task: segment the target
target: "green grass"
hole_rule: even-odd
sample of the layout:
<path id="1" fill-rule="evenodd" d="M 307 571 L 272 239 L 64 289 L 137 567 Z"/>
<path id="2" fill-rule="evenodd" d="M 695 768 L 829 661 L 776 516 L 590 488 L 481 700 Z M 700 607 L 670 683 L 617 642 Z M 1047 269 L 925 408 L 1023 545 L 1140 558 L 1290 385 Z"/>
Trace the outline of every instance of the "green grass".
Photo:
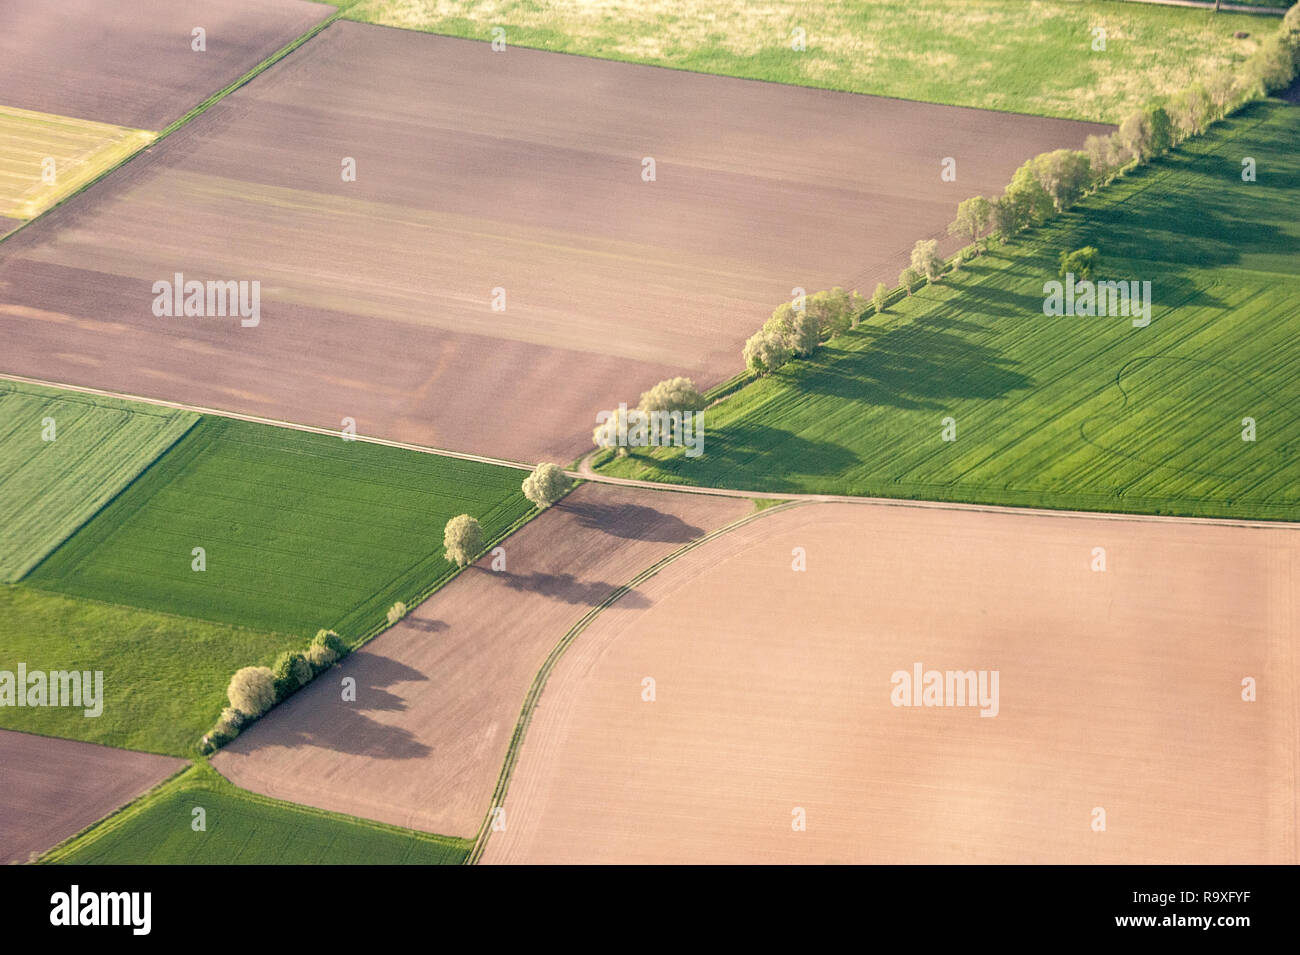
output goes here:
<path id="1" fill-rule="evenodd" d="M 96 512 L 194 424 L 197 414 L 0 381 L 0 528 L 0 582 L 17 581 Z"/>
<path id="2" fill-rule="evenodd" d="M 400 599 L 413 606 L 431 585 L 452 575 L 455 566 L 442 557 L 443 525 L 462 511 L 478 518 L 491 541 L 533 510 L 519 489 L 524 472 L 367 443 L 206 416 L 139 480 L 29 575 L 28 583 L 39 588 L 217 622 L 308 636 L 320 627 L 331 627 L 351 641 L 383 618 L 387 608 Z M 205 548 L 206 571 L 192 570 L 192 549 Z"/>
<path id="3" fill-rule="evenodd" d="M 84 670 L 104 672 L 104 702 L 102 715 L 87 719 L 81 709 L 0 707 L 0 727 L 145 751 L 179 755 L 189 755 L 225 705 L 225 688 L 232 673 L 243 665 L 268 664 L 293 641 L 283 634 L 240 628 L 37 591 L 20 584 L 0 586 L 0 669 L 14 671 L 21 661 L 30 670 Z"/>
<path id="4" fill-rule="evenodd" d="M 113 815 L 46 854 L 40 861 L 49 864 L 251 865 L 392 864 L 454 865 L 465 860 L 471 841 L 422 833 L 260 797 L 235 787 L 206 765 L 198 764 Z M 205 810 L 206 831 L 197 832 L 191 827 L 196 807 Z"/>
<path id="5" fill-rule="evenodd" d="M 605 470 L 620 476 L 764 491 L 809 492 L 1152 513 L 1282 519 L 1300 519 L 1300 172 L 1300 108 L 1269 101 L 1249 108 L 1179 151 L 1111 186 L 1027 240 L 996 251 L 828 345 L 816 356 L 745 388 L 706 413 L 704 452 L 693 460 L 665 448 L 613 462 Z M 1137 330 L 1124 318 L 1045 317 L 1043 283 L 1056 277 L 1058 251 L 1085 245 L 1101 249 L 1100 278 L 1151 280 L 1154 303 L 1152 324 Z M 950 415 L 957 422 L 957 441 L 941 442 L 941 420 Z M 1241 182 L 1241 159 L 1257 160 L 1258 182 Z M 1255 443 L 1241 440 L 1242 418 L 1258 422 Z"/>
<path id="6" fill-rule="evenodd" d="M 767 0 L 761 3 L 750 0 L 604 0 L 598 3 L 539 3 L 534 0 L 361 0 L 346 16 L 375 23 L 489 41 L 493 27 L 504 27 L 508 44 L 718 74 L 941 103 L 1112 122 L 1153 97 L 1177 92 L 1194 80 L 1244 59 L 1262 37 L 1277 30 L 1277 18 L 1098 0 Z M 1093 27 L 1107 30 L 1106 51 L 1092 51 Z M 791 50 L 791 30 L 805 30 L 806 50 Z M 1235 31 L 1248 31 L 1250 38 L 1233 39 Z"/>

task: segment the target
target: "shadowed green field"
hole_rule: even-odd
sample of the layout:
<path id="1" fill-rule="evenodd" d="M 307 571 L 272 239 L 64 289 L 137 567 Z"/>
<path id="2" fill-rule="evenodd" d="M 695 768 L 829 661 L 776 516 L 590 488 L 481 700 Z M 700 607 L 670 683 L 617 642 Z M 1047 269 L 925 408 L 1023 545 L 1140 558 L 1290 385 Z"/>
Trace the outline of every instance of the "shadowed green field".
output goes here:
<path id="1" fill-rule="evenodd" d="M 765 491 L 819 492 L 1031 506 L 1256 518 L 1300 519 L 1300 169 L 1300 109 L 1271 101 L 1255 105 L 1172 155 L 1116 184 L 1031 237 L 990 254 L 828 345 L 811 361 L 798 361 L 737 393 L 706 413 L 704 454 L 694 460 L 668 450 L 641 453 L 608 466 L 608 474 Z M 1151 281 L 1153 304 L 1151 325 L 1138 329 L 1123 317 L 1046 317 L 1043 283 L 1056 277 L 1059 250 L 1095 245 L 1102 255 L 1097 278 Z M 1241 181 L 1244 157 L 1256 160 L 1258 181 Z M 955 421 L 956 441 L 942 441 L 943 418 Z M 1244 441 L 1245 418 L 1255 419 L 1256 441 Z"/>
<path id="2" fill-rule="evenodd" d="M 198 765 L 43 857 L 43 863 L 85 865 L 116 864 L 191 865 L 324 865 L 461 864 L 470 848 L 470 841 L 412 831 L 272 800 L 236 788 L 206 765 Z M 204 809 L 206 831 L 193 831 L 194 809 Z"/>
<path id="3" fill-rule="evenodd" d="M 31 671 L 70 670 L 103 672 L 103 706 L 101 715 L 88 719 L 80 708 L 0 706 L 0 727 L 151 752 L 187 756 L 226 704 L 225 689 L 231 674 L 241 666 L 272 663 L 279 651 L 295 643 L 294 637 L 36 591 L 21 585 L 0 586 L 0 668 L 13 672 L 21 661 Z"/>
<path id="4" fill-rule="evenodd" d="M 191 427 L 198 417 L 192 413 L 14 383 L 0 380 L 0 562 L 0 582 L 18 580 L 114 496 Z"/>
<path id="5" fill-rule="evenodd" d="M 379 621 L 396 599 L 413 603 L 423 591 L 455 570 L 442 556 L 443 527 L 450 517 L 466 512 L 479 519 L 489 541 L 533 509 L 520 492 L 521 471 L 290 430 L 206 416 L 146 474 L 28 576 L 27 582 L 38 588 L 240 626 L 309 636 L 319 627 L 333 628 L 351 640 Z M 194 570 L 194 548 L 203 548 L 206 570 Z"/>
<path id="6" fill-rule="evenodd" d="M 606 0 L 596 3 L 537 3 L 532 0 L 361 0 L 345 14 L 352 19 L 487 41 L 502 27 L 507 44 L 717 74 L 940 103 L 1111 122 L 1154 97 L 1172 94 L 1214 71 L 1240 61 L 1256 47 L 1257 37 L 1275 31 L 1278 18 L 1101 0 L 772 0 Z M 1106 30 L 1105 51 L 1092 49 L 1095 29 Z M 803 30 L 804 50 L 794 50 L 795 30 Z M 1242 40 L 1232 37 L 1239 30 L 1251 34 Z"/>

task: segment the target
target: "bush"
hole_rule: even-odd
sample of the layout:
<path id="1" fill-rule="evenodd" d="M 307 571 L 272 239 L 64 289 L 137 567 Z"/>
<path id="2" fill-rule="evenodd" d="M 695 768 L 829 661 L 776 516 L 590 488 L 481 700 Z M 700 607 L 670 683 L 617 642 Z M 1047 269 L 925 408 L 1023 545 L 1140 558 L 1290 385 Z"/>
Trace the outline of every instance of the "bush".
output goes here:
<path id="1" fill-rule="evenodd" d="M 328 648 L 334 653 L 336 658 L 341 658 L 348 653 L 348 646 L 334 630 L 322 629 L 318 630 L 311 643 L 312 648 L 319 646 Z"/>
<path id="2" fill-rule="evenodd" d="M 266 712 L 276 702 L 275 676 L 272 670 L 266 667 L 244 667 L 234 674 L 228 686 L 227 695 L 230 704 L 247 718 L 255 718 Z"/>
<path id="3" fill-rule="evenodd" d="M 1091 280 L 1098 263 L 1098 251 L 1095 247 L 1087 246 L 1073 251 L 1062 251 L 1059 256 L 1059 266 L 1058 275 L 1063 281 L 1068 273 L 1073 273 L 1079 280 Z"/>
<path id="4" fill-rule="evenodd" d="M 408 611 L 407 605 L 401 601 L 397 601 L 390 608 L 387 613 L 387 622 L 391 625 L 396 623 L 405 617 Z"/>
<path id="5" fill-rule="evenodd" d="M 444 557 L 462 567 L 471 562 L 482 552 L 484 545 L 484 537 L 480 523 L 468 514 L 461 514 L 452 518 L 446 523 L 444 531 Z M 405 615 L 405 605 L 402 603 L 402 615 Z M 390 623 L 394 621 L 390 610 Z"/>
<path id="6" fill-rule="evenodd" d="M 271 669 L 275 683 L 275 690 L 277 701 L 285 699 L 312 679 L 314 673 L 304 654 L 297 651 L 284 651 L 277 658 Z"/>
<path id="7" fill-rule="evenodd" d="M 558 465 L 551 463 L 540 463 L 522 483 L 522 492 L 528 500 L 538 507 L 544 509 L 552 505 L 562 498 L 569 489 L 572 482 Z"/>
<path id="8" fill-rule="evenodd" d="M 330 646 L 312 644 L 306 652 L 305 656 L 313 671 L 317 675 L 329 668 L 337 661 L 338 655 Z"/>

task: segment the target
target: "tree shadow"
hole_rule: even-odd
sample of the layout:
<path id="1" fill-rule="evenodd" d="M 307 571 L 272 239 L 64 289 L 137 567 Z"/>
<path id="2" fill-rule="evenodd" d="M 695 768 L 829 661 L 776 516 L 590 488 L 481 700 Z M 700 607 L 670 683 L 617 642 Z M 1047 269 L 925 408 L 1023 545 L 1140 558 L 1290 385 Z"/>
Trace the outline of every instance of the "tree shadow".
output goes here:
<path id="1" fill-rule="evenodd" d="M 619 585 L 601 581 L 581 581 L 571 574 L 551 574 L 537 572 L 525 575 L 502 572 L 496 574 L 507 586 L 520 591 L 539 594 L 576 605 L 595 606 L 616 590 Z M 619 605 L 627 607 L 648 607 L 648 601 L 634 590 L 620 598 Z"/>
<path id="2" fill-rule="evenodd" d="M 688 543 L 705 534 L 703 529 L 689 524 L 676 516 L 646 505 L 628 504 L 610 504 L 587 500 L 572 502 L 567 499 L 556 506 L 572 514 L 580 526 L 624 539 L 668 543 Z"/>

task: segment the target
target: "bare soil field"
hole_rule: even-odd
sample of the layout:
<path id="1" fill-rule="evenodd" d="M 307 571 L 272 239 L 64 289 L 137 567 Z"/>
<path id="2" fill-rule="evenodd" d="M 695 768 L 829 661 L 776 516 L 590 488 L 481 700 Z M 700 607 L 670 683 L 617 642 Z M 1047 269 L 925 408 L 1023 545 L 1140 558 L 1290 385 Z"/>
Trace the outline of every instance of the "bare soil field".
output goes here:
<path id="1" fill-rule="evenodd" d="M 704 388 L 741 370 L 740 345 L 793 289 L 893 283 L 915 239 L 943 233 L 959 199 L 1002 187 L 1025 157 L 1052 148 L 1079 145 L 1098 125 L 829 92 L 513 48 L 497 55 L 486 44 L 341 21 L 88 192 L 0 245 L 0 303 L 8 344 L 0 370 L 334 428 L 351 416 L 363 434 L 528 461 L 571 458 L 587 448 L 597 410 L 630 401 L 662 377 L 686 373 Z M 261 322 L 250 328 L 231 318 L 155 318 L 153 282 L 185 279 L 261 282 Z M 943 158 L 956 159 L 957 182 L 940 181 Z M 643 181 L 646 158 L 655 160 L 654 181 Z M 504 290 L 504 310 L 493 311 L 494 289 Z M 356 181 L 343 181 L 348 159 L 355 160 Z"/>
<path id="2" fill-rule="evenodd" d="M 213 765 L 234 784 L 268 796 L 445 835 L 473 837 L 482 822 L 527 691 L 542 661 L 569 628 L 587 611 L 644 568 L 692 540 L 753 510 L 750 501 L 666 492 L 648 492 L 587 483 L 505 541 L 506 570 L 492 571 L 490 556 L 445 587 L 401 622 L 268 715 L 214 758 Z M 608 614 L 635 614 L 642 601 L 632 590 Z M 342 701 L 341 680 L 356 679 L 356 702 Z"/>
<path id="3" fill-rule="evenodd" d="M 294 0 L 7 0 L 0 7 L 0 105 L 148 130 L 164 128 L 334 11 L 328 5 Z M 205 29 L 205 51 L 192 50 L 193 29 Z"/>
<path id="4" fill-rule="evenodd" d="M 3 769 L 3 783 L 0 787 L 0 864 L 26 862 L 30 854 L 48 849 L 150 789 L 185 765 L 180 759 L 10 731 L 0 729 L 0 765 Z"/>
<path id="5" fill-rule="evenodd" d="M 871 505 L 813 504 L 761 518 L 687 554 L 640 587 L 641 610 L 597 618 L 555 668 L 522 748 L 506 800 L 507 829 L 491 835 L 483 861 L 509 863 L 679 862 L 1008 863 L 1291 863 L 1298 860 L 1297 817 L 1300 601 L 1300 533 L 1296 529 L 948 511 Z M 925 669 L 998 672 L 997 714 L 989 719 L 970 706 L 893 706 L 894 673 Z M 1256 680 L 1258 701 L 1243 702 L 1242 680 Z M 791 570 L 795 547 L 806 549 L 806 572 Z M 1093 571 L 1093 547 L 1105 547 L 1106 570 Z M 656 680 L 656 700 L 642 701 L 642 680 Z M 795 830 L 796 809 L 805 811 L 806 831 Z"/>

